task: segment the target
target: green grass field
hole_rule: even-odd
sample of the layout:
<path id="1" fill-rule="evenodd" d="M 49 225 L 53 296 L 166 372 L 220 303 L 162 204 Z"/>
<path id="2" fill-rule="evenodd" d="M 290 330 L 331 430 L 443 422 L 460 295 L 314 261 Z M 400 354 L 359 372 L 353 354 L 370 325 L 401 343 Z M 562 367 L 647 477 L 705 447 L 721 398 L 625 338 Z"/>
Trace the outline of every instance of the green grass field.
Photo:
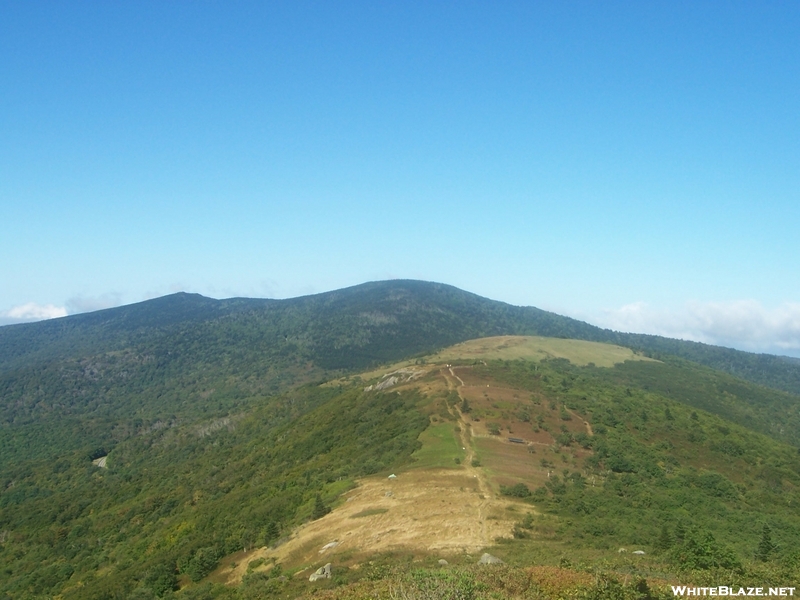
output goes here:
<path id="1" fill-rule="evenodd" d="M 413 468 L 447 468 L 456 466 L 456 459 L 463 460 L 465 453 L 461 448 L 452 422 L 448 422 L 430 426 L 420 434 L 419 439 L 423 446 L 412 454 Z"/>

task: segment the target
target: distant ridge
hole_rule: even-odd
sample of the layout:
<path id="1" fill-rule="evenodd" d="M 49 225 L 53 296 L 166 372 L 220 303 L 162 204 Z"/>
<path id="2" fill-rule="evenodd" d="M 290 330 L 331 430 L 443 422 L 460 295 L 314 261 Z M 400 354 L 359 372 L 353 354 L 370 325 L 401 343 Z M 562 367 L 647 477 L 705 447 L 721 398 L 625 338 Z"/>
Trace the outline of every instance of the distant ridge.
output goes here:
<path id="1" fill-rule="evenodd" d="M 216 344 L 223 343 L 222 356 L 234 350 L 237 356 L 267 352 L 286 357 L 293 352 L 323 370 L 357 369 L 425 353 L 469 339 L 498 335 L 536 335 L 613 343 L 656 357 L 671 355 L 702 364 L 772 388 L 800 394 L 800 361 L 785 357 L 750 353 L 721 347 L 651 335 L 616 332 L 533 307 L 520 307 L 488 299 L 445 284 L 411 280 L 392 280 L 367 283 L 329 292 L 283 300 L 237 298 L 217 300 L 195 294 L 179 293 L 134 304 L 40 322 L 0 327 L 0 373 L 52 360 L 86 356 L 133 347 L 149 347 L 158 339 L 160 346 L 174 342 L 175 336 L 193 338 L 212 352 Z"/>

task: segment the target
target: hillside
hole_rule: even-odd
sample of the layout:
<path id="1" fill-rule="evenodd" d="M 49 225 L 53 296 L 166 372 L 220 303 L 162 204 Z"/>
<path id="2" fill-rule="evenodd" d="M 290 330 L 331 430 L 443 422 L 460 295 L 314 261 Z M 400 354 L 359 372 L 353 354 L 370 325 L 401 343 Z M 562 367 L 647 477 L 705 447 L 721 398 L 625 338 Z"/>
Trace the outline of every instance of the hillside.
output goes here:
<path id="1" fill-rule="evenodd" d="M 688 342 L 602 330 L 582 322 L 529 307 L 517 307 L 487 299 L 441 284 L 413 281 L 390 281 L 369 283 L 329 293 L 286 300 L 231 299 L 215 300 L 192 294 L 177 294 L 133 305 L 30 324 L 0 327 L 0 443 L 6 461 L 18 460 L 25 456 L 55 457 L 67 449 L 102 455 L 121 441 L 154 427 L 190 423 L 199 419 L 222 418 L 248 405 L 255 398 L 265 398 L 302 384 L 423 354 L 469 339 L 500 335 L 534 335 L 614 343 L 669 362 L 679 357 L 776 389 L 800 394 L 800 364 L 774 356 L 757 355 Z M 791 443 L 800 443 L 793 399 L 772 394 L 765 409 L 760 403 L 767 397 L 757 392 L 749 401 L 763 414 L 755 415 L 759 431 L 774 432 Z M 753 410 L 729 415 L 741 424 L 753 418 Z"/>
<path id="2" fill-rule="evenodd" d="M 800 394 L 800 361 L 786 357 L 753 354 L 704 344 L 651 336 L 610 331 L 532 307 L 518 307 L 481 297 L 443 284 L 406 280 L 394 280 L 368 283 L 340 290 L 286 300 L 244 299 L 215 300 L 195 294 L 180 293 L 130 305 L 35 323 L 0 327 L 0 375 L 57 361 L 67 361 L 123 351 L 145 354 L 162 362 L 181 360 L 184 364 L 211 366 L 210 354 L 216 360 L 244 360 L 246 367 L 266 356 L 284 362 L 291 355 L 325 370 L 358 369 L 430 352 L 465 340 L 495 335 L 536 335 L 613 343 L 652 354 L 678 356 L 777 389 Z"/>
<path id="3" fill-rule="evenodd" d="M 565 339 L 504 337 L 471 341 L 380 369 L 296 387 L 281 394 L 243 396 L 226 415 L 207 414 L 153 423 L 120 434 L 101 469 L 82 448 L 61 451 L 57 458 L 37 454 L 3 462 L 0 481 L 0 567 L 7 576 L 0 589 L 11 598 L 107 598 L 111 597 L 242 598 L 297 597 L 327 589 L 333 597 L 386 597 L 400 586 L 438 586 L 482 597 L 504 585 L 503 597 L 555 597 L 573 584 L 586 591 L 630 582 L 616 597 L 646 598 L 629 585 L 642 579 L 654 595 L 665 582 L 709 582 L 724 569 L 726 582 L 791 584 L 797 576 L 800 521 L 792 508 L 800 498 L 800 455 L 769 428 L 769 418 L 753 421 L 753 402 L 798 404 L 800 398 L 764 388 L 686 361 L 655 361 L 619 346 Z M 488 550 L 511 565 L 492 576 L 474 566 L 480 552 Z M 334 563 L 335 579 L 311 585 L 307 575 L 326 562 Z M 770 547 L 758 556 L 766 525 L 771 530 Z M 644 551 L 644 556 L 616 552 L 620 548 Z M 444 558 L 453 566 L 443 572 L 436 561 Z M 40 440 L 29 437 L 26 448 L 32 451 Z"/>

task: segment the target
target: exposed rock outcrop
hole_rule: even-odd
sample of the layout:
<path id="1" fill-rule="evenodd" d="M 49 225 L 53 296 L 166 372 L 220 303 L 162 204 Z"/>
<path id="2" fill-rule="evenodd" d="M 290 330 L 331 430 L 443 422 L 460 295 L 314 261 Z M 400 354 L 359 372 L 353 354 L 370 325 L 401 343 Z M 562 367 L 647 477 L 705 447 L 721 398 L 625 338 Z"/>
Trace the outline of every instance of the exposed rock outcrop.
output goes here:
<path id="1" fill-rule="evenodd" d="M 331 579 L 331 563 L 328 563 L 322 567 L 321 567 L 310 576 L 309 579 L 310 582 L 314 582 L 320 579 Z"/>

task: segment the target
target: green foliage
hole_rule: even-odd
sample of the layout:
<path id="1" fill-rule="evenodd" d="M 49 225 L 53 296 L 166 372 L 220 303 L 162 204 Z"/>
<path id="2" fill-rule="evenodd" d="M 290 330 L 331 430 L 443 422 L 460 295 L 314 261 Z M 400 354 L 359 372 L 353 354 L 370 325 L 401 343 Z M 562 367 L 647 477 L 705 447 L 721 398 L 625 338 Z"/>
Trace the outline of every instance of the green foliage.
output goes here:
<path id="1" fill-rule="evenodd" d="M 500 491 L 503 495 L 521 498 L 528 498 L 531 496 L 531 492 L 527 485 L 523 483 L 518 483 L 512 486 L 500 486 Z"/>
<path id="2" fill-rule="evenodd" d="M 418 599 L 455 600 L 475 600 L 483 587 L 475 579 L 471 572 L 462 570 L 452 571 L 448 570 L 432 571 L 417 569 L 400 578 L 392 586 L 391 597 L 405 600 Z"/>
<path id="3" fill-rule="evenodd" d="M 326 508 L 334 496 L 347 488 L 349 480 L 364 473 L 401 464 L 417 448 L 417 438 L 429 421 L 417 408 L 421 398 L 416 392 L 364 393 L 357 389 L 307 386 L 283 396 L 255 400 L 249 410 L 229 418 L 229 425 L 219 428 L 177 425 L 157 429 L 121 442 L 111 451 L 107 470 L 92 466 L 85 452 L 66 453 L 57 469 L 47 460 L 35 460 L 6 466 L 0 481 L 1 531 L 13 532 L 0 547 L 0 568 L 10 575 L 2 580 L 0 591 L 17 598 L 27 589 L 53 595 L 63 591 L 64 600 L 100 598 L 116 594 L 123 597 L 134 589 L 158 595 L 173 585 L 176 567 L 194 581 L 204 578 L 215 566 L 220 556 L 278 539 L 282 527 L 289 528 L 310 517 L 318 495 Z M 109 573 L 101 579 L 92 576 L 100 568 Z M 69 583 L 78 580 L 85 582 L 79 589 Z"/>
<path id="4" fill-rule="evenodd" d="M 166 595 L 167 593 L 177 589 L 177 578 L 174 567 L 163 563 L 155 563 L 146 572 L 143 581 L 144 587 L 152 591 L 155 596 L 160 598 Z"/>
<path id="5" fill-rule="evenodd" d="M 711 533 L 706 531 L 698 531 L 687 534 L 680 544 L 673 547 L 671 551 L 671 558 L 680 568 L 688 570 L 706 570 L 718 568 L 730 570 L 741 570 L 741 563 L 732 550 L 723 545 L 719 544 Z"/>
<path id="6" fill-rule="evenodd" d="M 764 523 L 760 540 L 754 557 L 761 562 L 765 562 L 769 560 L 775 552 L 777 548 L 776 547 L 772 540 L 771 529 L 768 524 Z"/>
<path id="7" fill-rule="evenodd" d="M 181 571 L 189 575 L 192 581 L 197 582 L 201 580 L 216 568 L 218 561 L 222 554 L 216 546 L 211 546 L 198 549 L 190 559 L 186 562 L 185 567 L 181 568 Z"/>
<path id="8" fill-rule="evenodd" d="M 275 540 L 280 536 L 280 530 L 278 524 L 274 521 L 270 520 L 265 528 L 264 533 L 264 544 L 268 545 Z"/>
<path id="9" fill-rule="evenodd" d="M 312 510 L 311 519 L 316 520 L 331 512 L 331 508 L 323 503 L 321 496 L 317 494 L 314 500 L 314 506 Z"/>
<path id="10" fill-rule="evenodd" d="M 671 547 L 673 542 L 673 538 L 666 524 L 662 524 L 660 532 L 658 537 L 654 545 L 655 549 L 659 551 L 663 552 L 667 550 Z"/>
<path id="11" fill-rule="evenodd" d="M 249 562 L 247 566 L 247 572 L 251 572 L 264 564 L 265 560 L 264 558 L 260 558 Z"/>

